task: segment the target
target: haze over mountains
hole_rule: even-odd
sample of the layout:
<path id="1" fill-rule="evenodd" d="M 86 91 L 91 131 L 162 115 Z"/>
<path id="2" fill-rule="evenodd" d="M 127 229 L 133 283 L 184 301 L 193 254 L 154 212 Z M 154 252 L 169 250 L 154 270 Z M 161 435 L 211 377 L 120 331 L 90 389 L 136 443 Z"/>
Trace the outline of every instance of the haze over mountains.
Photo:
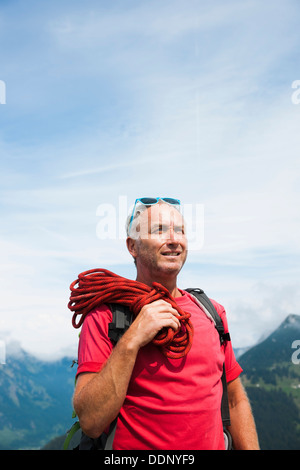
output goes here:
<path id="1" fill-rule="evenodd" d="M 0 449 L 40 449 L 55 437 L 62 436 L 72 426 L 72 407 L 71 400 L 74 388 L 75 368 L 71 367 L 73 358 L 64 358 L 58 361 L 48 362 L 39 359 L 15 347 L 7 356 L 5 364 L 0 364 Z M 242 378 L 251 402 L 262 449 L 300 449 L 300 315 L 289 315 L 280 326 L 262 341 L 239 356 L 239 361 L 244 371 Z M 62 439 L 57 439 L 50 448 L 60 447 Z"/>

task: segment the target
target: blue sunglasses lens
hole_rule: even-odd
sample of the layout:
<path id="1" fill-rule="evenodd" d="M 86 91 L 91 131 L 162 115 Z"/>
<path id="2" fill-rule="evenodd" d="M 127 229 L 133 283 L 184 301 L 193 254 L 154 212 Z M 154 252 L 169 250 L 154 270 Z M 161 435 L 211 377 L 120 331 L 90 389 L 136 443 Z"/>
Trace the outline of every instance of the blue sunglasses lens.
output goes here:
<path id="1" fill-rule="evenodd" d="M 136 200 L 139 201 L 145 205 L 150 205 L 155 204 L 160 200 L 161 200 L 170 204 L 176 205 L 180 205 L 180 201 L 178 199 L 170 198 L 151 198 L 143 197 L 145 198 L 140 198 Z"/>
<path id="2" fill-rule="evenodd" d="M 162 198 L 162 200 L 170 204 L 179 205 L 180 203 L 181 202 L 177 199 L 169 198 Z"/>
<path id="3" fill-rule="evenodd" d="M 144 204 L 145 205 L 150 205 L 154 204 L 158 202 L 157 198 L 151 198 L 143 197 L 145 198 L 141 198 L 137 199 L 137 203 L 138 201 Z"/>

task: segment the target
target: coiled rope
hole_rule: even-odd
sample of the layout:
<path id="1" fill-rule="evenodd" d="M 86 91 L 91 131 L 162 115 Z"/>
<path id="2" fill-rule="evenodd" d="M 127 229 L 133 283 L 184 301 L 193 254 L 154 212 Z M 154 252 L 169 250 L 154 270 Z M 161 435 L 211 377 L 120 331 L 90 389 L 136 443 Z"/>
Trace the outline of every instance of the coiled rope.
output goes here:
<path id="1" fill-rule="evenodd" d="M 190 320 L 190 314 L 185 312 L 181 309 L 165 287 L 158 283 L 154 282 L 152 288 L 141 282 L 129 280 L 107 270 L 103 269 L 94 269 L 80 273 L 78 277 L 70 286 L 71 293 L 68 307 L 73 313 L 72 322 L 73 328 L 80 328 L 87 314 L 97 306 L 109 303 L 117 303 L 128 306 L 135 317 L 139 314 L 140 310 L 147 304 L 159 299 L 162 299 L 170 303 L 172 307 L 178 311 L 178 316 L 181 326 L 180 330 L 176 332 L 171 328 L 163 328 L 155 337 L 152 341 L 154 345 L 158 346 L 163 354 L 169 358 L 176 359 L 184 357 L 189 351 L 192 345 L 193 335 L 193 326 Z M 77 321 L 78 316 L 81 318 Z"/>

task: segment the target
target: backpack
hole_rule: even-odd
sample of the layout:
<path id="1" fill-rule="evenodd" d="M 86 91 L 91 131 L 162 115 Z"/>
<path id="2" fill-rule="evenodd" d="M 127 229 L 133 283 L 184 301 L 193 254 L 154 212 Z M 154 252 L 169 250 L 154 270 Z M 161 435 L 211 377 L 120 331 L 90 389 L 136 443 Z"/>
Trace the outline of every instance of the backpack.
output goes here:
<path id="1" fill-rule="evenodd" d="M 68 432 L 62 449 L 67 451 L 70 447 L 73 450 L 112 450 L 114 436 L 116 429 L 118 416 L 110 425 L 108 433 L 103 432 L 97 439 L 93 439 L 85 435 L 81 430 L 79 421 L 76 421 Z M 118 304 L 109 304 L 113 317 L 112 321 L 109 325 L 108 335 L 115 345 L 132 323 L 132 314 L 128 307 Z M 230 341 L 230 337 L 229 333 L 225 333 L 223 322 L 212 303 L 202 289 L 196 288 L 188 288 L 184 290 L 192 295 L 200 305 L 205 314 L 212 320 L 219 335 L 221 345 L 226 341 Z M 230 418 L 227 389 L 227 384 L 225 370 L 225 362 L 223 366 L 222 382 L 223 390 L 221 406 L 221 412 L 225 444 L 226 450 L 232 450 L 232 441 L 231 436 L 226 427 L 230 425 Z M 75 411 L 72 418 L 76 417 Z"/>

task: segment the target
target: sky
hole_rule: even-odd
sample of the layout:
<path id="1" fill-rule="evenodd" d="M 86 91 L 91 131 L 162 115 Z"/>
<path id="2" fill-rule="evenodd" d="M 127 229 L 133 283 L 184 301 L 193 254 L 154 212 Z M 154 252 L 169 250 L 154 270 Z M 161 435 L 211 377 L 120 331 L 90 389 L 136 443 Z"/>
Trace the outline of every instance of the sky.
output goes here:
<path id="1" fill-rule="evenodd" d="M 130 279 L 135 279 L 135 268 L 125 245 L 124 225 L 126 214 L 138 196 L 175 197 L 192 210 L 192 220 L 201 232 L 198 244 L 192 243 L 187 262 L 179 276 L 179 287 L 199 287 L 225 307 L 234 347 L 251 346 L 274 329 L 291 313 L 300 314 L 300 215 L 300 173 L 299 150 L 300 108 L 300 7 L 298 1 L 178 0 L 67 1 L 0 0 L 0 284 L 1 288 L 0 337 L 2 343 L 18 345 L 35 355 L 49 359 L 76 354 L 79 333 L 71 325 L 72 314 L 67 307 L 70 285 L 81 271 L 102 267 Z"/>

